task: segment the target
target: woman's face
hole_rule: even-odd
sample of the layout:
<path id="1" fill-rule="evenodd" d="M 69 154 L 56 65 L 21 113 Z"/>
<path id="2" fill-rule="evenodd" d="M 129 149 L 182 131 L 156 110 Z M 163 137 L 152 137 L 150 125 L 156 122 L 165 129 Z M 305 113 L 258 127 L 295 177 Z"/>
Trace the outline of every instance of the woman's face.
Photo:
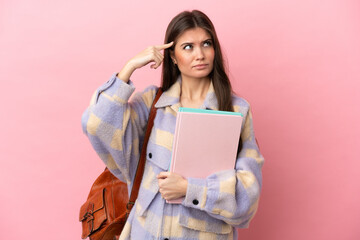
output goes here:
<path id="1" fill-rule="evenodd" d="M 215 53 L 211 37 L 204 29 L 200 28 L 193 28 L 186 31 L 178 37 L 174 50 L 174 51 L 171 55 L 172 58 L 177 65 L 181 73 L 183 79 L 188 78 L 196 79 L 208 77 L 211 72 L 213 68 L 214 57 Z"/>

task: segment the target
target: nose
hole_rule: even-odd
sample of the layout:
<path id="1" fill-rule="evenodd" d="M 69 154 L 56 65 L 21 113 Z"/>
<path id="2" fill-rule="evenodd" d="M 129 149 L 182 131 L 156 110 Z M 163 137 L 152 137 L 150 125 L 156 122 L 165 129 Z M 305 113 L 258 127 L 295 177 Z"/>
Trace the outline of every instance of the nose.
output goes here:
<path id="1" fill-rule="evenodd" d="M 196 48 L 195 54 L 196 60 L 203 60 L 204 58 L 204 53 L 202 48 L 201 47 L 197 47 L 199 48 Z"/>

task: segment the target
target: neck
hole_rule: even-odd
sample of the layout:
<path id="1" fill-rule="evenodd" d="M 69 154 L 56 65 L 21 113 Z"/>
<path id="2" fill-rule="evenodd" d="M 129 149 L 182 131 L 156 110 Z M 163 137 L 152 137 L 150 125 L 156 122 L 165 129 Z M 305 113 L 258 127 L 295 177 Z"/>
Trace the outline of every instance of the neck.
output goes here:
<path id="1" fill-rule="evenodd" d="M 205 99 L 208 89 L 210 85 L 210 81 L 211 81 L 208 77 L 199 79 L 187 78 L 183 76 L 182 77 L 181 98 L 186 99 L 190 101 L 202 100 Z"/>

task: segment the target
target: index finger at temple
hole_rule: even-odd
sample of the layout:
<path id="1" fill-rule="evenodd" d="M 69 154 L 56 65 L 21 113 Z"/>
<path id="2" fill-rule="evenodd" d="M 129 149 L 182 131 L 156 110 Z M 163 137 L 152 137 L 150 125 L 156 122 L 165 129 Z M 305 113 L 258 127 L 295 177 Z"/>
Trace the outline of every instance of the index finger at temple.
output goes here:
<path id="1" fill-rule="evenodd" d="M 166 44 L 155 46 L 156 49 L 161 50 L 166 49 L 172 46 L 173 44 L 173 42 L 171 42 Z"/>

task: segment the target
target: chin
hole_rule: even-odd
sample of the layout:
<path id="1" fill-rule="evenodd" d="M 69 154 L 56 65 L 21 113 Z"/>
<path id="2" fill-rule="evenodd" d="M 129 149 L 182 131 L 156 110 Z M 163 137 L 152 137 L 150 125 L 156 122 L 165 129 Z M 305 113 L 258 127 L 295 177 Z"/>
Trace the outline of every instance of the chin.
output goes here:
<path id="1" fill-rule="evenodd" d="M 190 77 L 195 78 L 204 78 L 209 77 L 210 73 L 211 72 L 208 73 L 207 71 L 206 73 L 196 74 L 191 75 Z"/>

